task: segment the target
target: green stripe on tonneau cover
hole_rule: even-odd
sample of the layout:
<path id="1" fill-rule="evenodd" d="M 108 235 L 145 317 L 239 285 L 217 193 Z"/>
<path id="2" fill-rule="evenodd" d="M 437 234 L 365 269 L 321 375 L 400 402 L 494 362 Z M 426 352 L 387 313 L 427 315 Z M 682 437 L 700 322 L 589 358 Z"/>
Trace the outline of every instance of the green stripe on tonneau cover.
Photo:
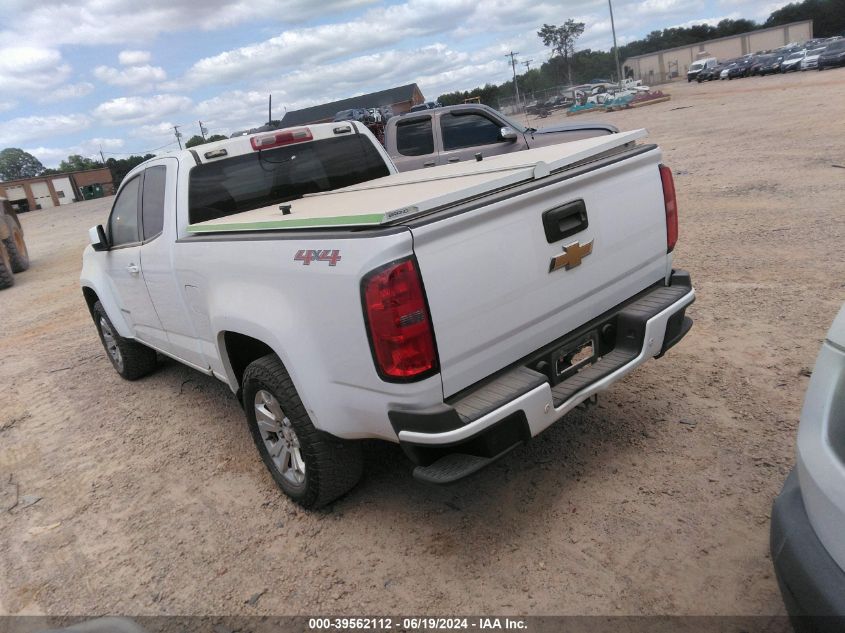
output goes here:
<path id="1" fill-rule="evenodd" d="M 380 225 L 384 218 L 384 214 L 370 214 L 368 215 L 340 216 L 316 218 L 285 219 L 266 221 L 237 223 L 237 222 L 221 224 L 205 224 L 189 225 L 186 230 L 190 233 L 215 232 L 245 231 L 276 229 L 336 227 L 363 225 Z"/>

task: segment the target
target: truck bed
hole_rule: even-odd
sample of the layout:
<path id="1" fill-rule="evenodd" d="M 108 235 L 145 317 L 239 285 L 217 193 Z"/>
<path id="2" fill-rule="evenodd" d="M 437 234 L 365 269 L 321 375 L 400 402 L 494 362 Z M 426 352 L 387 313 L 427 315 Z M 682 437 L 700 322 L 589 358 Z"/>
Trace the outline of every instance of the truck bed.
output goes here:
<path id="1" fill-rule="evenodd" d="M 186 229 L 191 233 L 207 233 L 241 231 L 261 231 L 308 228 L 379 226 L 401 223 L 447 205 L 460 203 L 491 192 L 527 181 L 544 177 L 595 156 L 633 142 L 646 136 L 647 130 L 641 129 L 627 132 L 592 138 L 488 158 L 483 160 L 435 167 L 396 174 L 343 189 L 311 195 L 282 205 L 273 205 L 190 225 Z"/>

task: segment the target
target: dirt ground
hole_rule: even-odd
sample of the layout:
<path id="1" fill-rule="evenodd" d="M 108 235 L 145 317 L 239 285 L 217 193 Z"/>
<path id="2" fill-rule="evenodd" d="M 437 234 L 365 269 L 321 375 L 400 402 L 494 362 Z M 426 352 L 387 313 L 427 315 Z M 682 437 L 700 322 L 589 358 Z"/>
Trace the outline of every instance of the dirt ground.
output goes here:
<path id="1" fill-rule="evenodd" d="M 669 87 L 672 101 L 631 111 L 593 116 L 626 129 L 646 127 L 675 172 L 682 229 L 675 264 L 690 271 L 698 292 L 691 335 L 663 359 L 649 363 L 601 397 L 597 407 L 576 412 L 496 465 L 451 488 L 435 488 L 416 483 L 400 448 L 376 442 L 366 445 L 366 477 L 353 492 L 323 512 L 305 512 L 282 497 L 258 458 L 238 403 L 225 385 L 168 360 L 150 377 L 130 384 L 116 375 L 103 352 L 77 285 L 87 227 L 106 219 L 111 198 L 29 213 L 22 217 L 33 265 L 0 300 L 0 614 L 555 614 L 784 614 L 768 552 L 770 506 L 790 469 L 801 402 L 820 342 L 845 296 L 842 221 L 845 186 L 845 161 L 845 70 Z M 555 116 L 538 124 L 589 119 Z"/>

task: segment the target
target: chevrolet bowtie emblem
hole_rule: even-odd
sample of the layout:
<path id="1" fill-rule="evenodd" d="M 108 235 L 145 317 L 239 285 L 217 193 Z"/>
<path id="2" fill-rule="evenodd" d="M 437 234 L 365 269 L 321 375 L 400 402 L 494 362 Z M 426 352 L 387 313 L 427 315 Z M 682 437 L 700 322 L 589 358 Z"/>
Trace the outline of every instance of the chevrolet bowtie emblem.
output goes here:
<path id="1" fill-rule="evenodd" d="M 549 273 L 561 268 L 570 269 L 579 266 L 583 258 L 591 254 L 593 246 L 593 240 L 583 245 L 578 241 L 563 247 L 564 253 L 556 256 L 551 259 Z"/>

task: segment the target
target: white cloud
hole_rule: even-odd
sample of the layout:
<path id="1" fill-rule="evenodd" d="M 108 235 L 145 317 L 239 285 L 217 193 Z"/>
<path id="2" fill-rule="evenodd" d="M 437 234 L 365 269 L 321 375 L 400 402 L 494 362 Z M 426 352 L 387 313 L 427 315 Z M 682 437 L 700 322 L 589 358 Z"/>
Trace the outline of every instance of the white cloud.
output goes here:
<path id="1" fill-rule="evenodd" d="M 151 58 L 151 54 L 149 51 L 139 50 L 122 50 L 118 56 L 118 60 L 121 65 L 125 65 L 132 66 L 145 64 L 149 62 Z"/>
<path id="2" fill-rule="evenodd" d="M 125 125 L 137 125 L 153 123 L 172 113 L 189 109 L 193 103 L 188 97 L 173 95 L 156 95 L 151 97 L 120 97 L 100 104 L 94 109 L 93 114 L 104 125 L 120 126 Z"/>
<path id="3" fill-rule="evenodd" d="M 162 67 L 148 65 L 132 66 L 124 68 L 117 68 L 105 66 L 97 66 L 94 70 L 94 77 L 110 85 L 131 88 L 136 91 L 141 92 L 152 89 L 156 83 L 164 81 L 168 75 Z"/>
<path id="4" fill-rule="evenodd" d="M 90 119 L 84 114 L 70 114 L 69 115 L 37 116 L 20 117 L 6 121 L 0 122 L 0 146 L 6 147 L 15 145 L 25 141 L 66 135 L 76 133 L 90 126 Z"/>
<path id="5" fill-rule="evenodd" d="M 0 112 L 4 112 L 13 109 L 17 104 L 14 100 L 0 100 Z"/>
<path id="6" fill-rule="evenodd" d="M 202 121 L 212 134 L 217 133 L 229 134 L 233 131 L 253 127 L 265 121 L 268 102 L 268 92 L 235 90 L 226 92 L 198 103 L 195 109 L 196 118 Z M 280 103 L 281 92 L 276 92 L 274 118 L 282 119 L 284 104 Z"/>
<path id="7" fill-rule="evenodd" d="M 94 85 L 88 82 L 82 82 L 74 84 L 67 84 L 58 88 L 47 94 L 38 98 L 38 101 L 42 103 L 52 103 L 70 99 L 77 98 L 90 94 L 94 89 Z"/>
<path id="8" fill-rule="evenodd" d="M 47 167 L 56 167 L 61 161 L 74 154 L 82 155 L 83 157 L 101 160 L 100 149 L 106 154 L 122 149 L 124 145 L 123 139 L 109 138 L 92 138 L 77 144 L 61 147 L 50 147 L 42 146 L 24 149 L 29 153 L 35 156 Z"/>
<path id="9" fill-rule="evenodd" d="M 64 83 L 71 73 L 71 69 L 69 65 L 63 62 L 61 53 L 55 49 L 32 46 L 11 46 L 0 48 L 0 85 L 6 95 L 14 93 L 38 94 Z"/>
<path id="10" fill-rule="evenodd" d="M 451 30 L 456 25 L 470 18 L 478 6 L 476 0 L 410 0 L 405 4 L 378 8 L 369 11 L 359 18 L 346 22 L 331 23 L 307 28 L 286 30 L 282 34 L 258 43 L 223 52 L 217 55 L 199 60 L 186 72 L 185 81 L 187 85 L 194 86 L 231 81 L 247 76 L 260 77 L 278 74 L 281 68 L 294 67 L 314 66 L 368 51 L 373 51 L 399 43 L 409 39 Z"/>
<path id="11" fill-rule="evenodd" d="M 48 41 L 57 46 L 65 44 L 96 45 L 150 41 L 160 34 L 198 29 L 213 30 L 271 16 L 274 23 L 297 24 L 312 18 L 320 17 L 363 5 L 370 4 L 373 0 L 330 0 L 323 2 L 308 0 L 288 0 L 282 4 L 275 0 L 205 0 L 200 7 L 195 0 L 152 0 L 145 2 L 134 0 L 83 0 L 71 3 L 64 0 L 40 0 L 34 7 L 32 2 L 20 0 L 6 0 L 4 4 L 5 24 L 15 24 L 15 30 L 0 32 L 0 41 L 14 41 L 23 32 L 33 41 Z"/>

